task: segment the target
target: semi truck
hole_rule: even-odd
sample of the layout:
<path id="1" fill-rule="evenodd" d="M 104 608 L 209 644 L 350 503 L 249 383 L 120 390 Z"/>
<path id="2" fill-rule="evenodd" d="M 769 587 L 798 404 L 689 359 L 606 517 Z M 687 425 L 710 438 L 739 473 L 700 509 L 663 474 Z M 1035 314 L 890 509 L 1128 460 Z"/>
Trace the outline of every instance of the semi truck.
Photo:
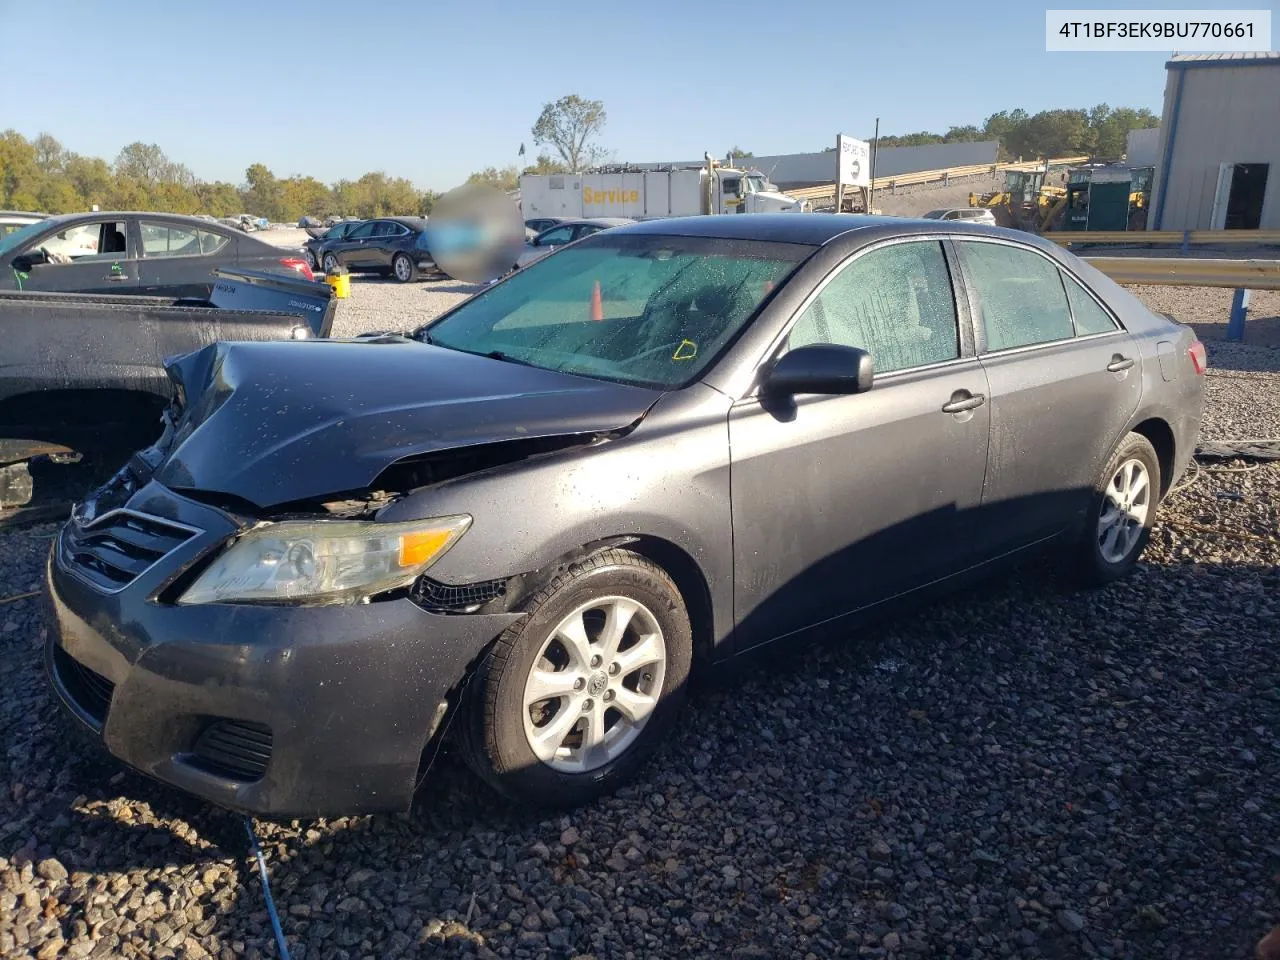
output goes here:
<path id="1" fill-rule="evenodd" d="M 809 204 L 780 193 L 761 172 L 722 165 L 708 156 L 704 165 L 655 169 L 611 168 L 576 174 L 525 175 L 520 178 L 521 204 L 525 220 L 540 217 L 575 218 L 614 217 L 645 219 L 711 214 L 781 212 L 805 212 Z"/>

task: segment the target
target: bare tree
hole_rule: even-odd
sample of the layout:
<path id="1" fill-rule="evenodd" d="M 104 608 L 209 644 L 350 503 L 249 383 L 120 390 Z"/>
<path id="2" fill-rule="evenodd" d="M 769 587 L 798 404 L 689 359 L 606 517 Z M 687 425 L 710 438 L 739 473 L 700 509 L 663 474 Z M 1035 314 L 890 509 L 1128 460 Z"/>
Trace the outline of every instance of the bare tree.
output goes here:
<path id="1" fill-rule="evenodd" d="M 604 126 L 607 118 L 602 101 L 584 99 L 576 95 L 568 95 L 552 103 L 546 104 L 532 130 L 535 143 L 553 147 L 571 172 L 579 172 L 603 156 L 605 151 L 591 141 Z"/>

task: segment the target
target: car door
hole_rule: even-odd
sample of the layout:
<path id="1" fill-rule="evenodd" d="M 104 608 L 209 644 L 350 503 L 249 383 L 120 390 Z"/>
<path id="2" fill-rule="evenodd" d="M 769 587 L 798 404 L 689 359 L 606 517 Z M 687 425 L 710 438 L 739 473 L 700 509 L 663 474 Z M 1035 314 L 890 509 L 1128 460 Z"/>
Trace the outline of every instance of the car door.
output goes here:
<path id="1" fill-rule="evenodd" d="M 980 547 L 989 556 L 998 556 L 1059 534 L 1087 508 L 1091 489 L 1137 407 L 1141 394 L 1141 369 L 1136 345 L 1103 303 L 1043 251 L 996 238 L 966 238 L 955 242 L 976 325 L 978 348 L 989 383 L 992 426 L 991 456 L 983 496 L 983 511 L 991 520 L 982 527 Z"/>
<path id="2" fill-rule="evenodd" d="M 41 248 L 53 256 L 52 261 L 34 265 L 23 282 L 23 289 L 39 291 L 98 294 L 136 292 L 138 277 L 137 270 L 136 239 L 131 236 L 127 220 L 104 219 L 83 222 L 49 232 L 32 241 L 22 252 L 26 254 L 38 254 Z"/>
<path id="3" fill-rule="evenodd" d="M 739 650 L 824 624 L 956 572 L 973 563 L 969 531 L 981 501 L 989 432 L 986 377 L 973 351 L 966 303 L 955 298 L 949 259 L 942 241 L 914 239 L 883 244 L 857 254 L 829 278 L 795 320 L 782 350 L 821 342 L 858 346 L 873 353 L 876 377 L 869 392 L 848 396 L 803 396 L 787 407 L 753 395 L 734 403 L 729 422 L 735 577 L 734 591 Z"/>
<path id="4" fill-rule="evenodd" d="M 410 231 L 403 225 L 395 221 L 383 221 L 381 225 L 375 232 L 371 252 L 374 266 L 390 269 L 392 260 L 396 252 L 403 249 L 402 242 Z"/>
<path id="5" fill-rule="evenodd" d="M 359 267 L 363 265 L 368 255 L 365 246 L 372 238 L 378 221 L 368 221 L 361 224 L 332 246 L 329 251 L 334 254 L 339 263 L 351 267 Z"/>
<path id="6" fill-rule="evenodd" d="M 222 234 L 187 223 L 140 217 L 137 223 L 141 255 L 138 261 L 139 292 L 148 295 L 204 299 L 211 295 L 214 279 L 212 271 L 215 265 L 225 259 L 218 254 L 228 252 L 229 238 Z"/>

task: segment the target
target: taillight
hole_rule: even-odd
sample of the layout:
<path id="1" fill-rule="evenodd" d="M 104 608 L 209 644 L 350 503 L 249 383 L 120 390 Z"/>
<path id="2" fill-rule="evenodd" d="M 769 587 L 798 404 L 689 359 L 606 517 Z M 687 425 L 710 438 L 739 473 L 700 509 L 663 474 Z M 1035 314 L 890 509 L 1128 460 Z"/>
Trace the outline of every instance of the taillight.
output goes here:
<path id="1" fill-rule="evenodd" d="M 294 270 L 299 273 L 307 279 L 314 281 L 314 274 L 308 262 L 305 259 L 288 257 L 280 260 L 281 265 L 287 268 Z"/>
<path id="2" fill-rule="evenodd" d="M 1207 368 L 1207 356 L 1205 347 L 1202 342 L 1196 341 L 1188 349 L 1188 353 L 1190 357 L 1197 375 L 1205 375 Z"/>

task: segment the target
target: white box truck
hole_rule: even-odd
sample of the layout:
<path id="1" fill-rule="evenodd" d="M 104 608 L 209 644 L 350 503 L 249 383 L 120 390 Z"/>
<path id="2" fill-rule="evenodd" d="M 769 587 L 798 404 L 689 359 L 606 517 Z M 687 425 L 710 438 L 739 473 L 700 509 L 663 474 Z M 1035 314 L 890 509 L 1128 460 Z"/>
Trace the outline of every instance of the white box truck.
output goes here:
<path id="1" fill-rule="evenodd" d="M 586 218 L 597 217 L 623 217 L 641 219 L 727 213 L 804 212 L 809 206 L 776 190 L 763 173 L 719 165 L 708 157 L 704 166 L 653 170 L 629 170 L 547 175 L 527 175 L 519 178 L 523 218 L 548 217 Z"/>

